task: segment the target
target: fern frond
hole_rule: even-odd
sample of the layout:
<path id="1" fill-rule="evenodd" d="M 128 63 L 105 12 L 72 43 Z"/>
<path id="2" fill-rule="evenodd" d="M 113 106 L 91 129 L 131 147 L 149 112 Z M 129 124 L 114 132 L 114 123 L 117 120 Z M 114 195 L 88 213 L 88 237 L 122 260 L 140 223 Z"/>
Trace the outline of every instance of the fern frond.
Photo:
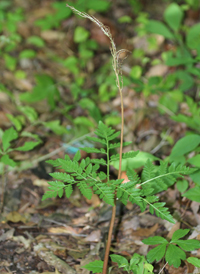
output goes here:
<path id="1" fill-rule="evenodd" d="M 104 145 L 108 144 L 107 143 L 104 139 L 102 139 L 95 137 L 87 137 L 87 139 L 91 141 L 100 143 Z"/>
<path id="2" fill-rule="evenodd" d="M 107 137 L 110 136 L 116 131 L 110 127 L 107 127 L 101 120 L 98 125 L 98 127 L 95 132 L 96 135 L 105 139 L 109 138 Z"/>
<path id="3" fill-rule="evenodd" d="M 100 149 L 88 147 L 81 147 L 80 149 L 88 153 L 99 153 L 106 154 L 106 153 L 105 149 L 101 148 Z"/>
<path id="4" fill-rule="evenodd" d="M 126 174 L 127 174 L 128 179 L 133 182 L 136 182 L 136 184 L 140 184 L 141 180 L 136 172 L 132 169 L 131 170 L 128 166 L 127 170 Z"/>
<path id="5" fill-rule="evenodd" d="M 48 182 L 50 186 L 48 187 L 49 191 L 45 192 L 45 193 L 42 198 L 42 200 L 44 200 L 48 198 L 53 198 L 54 196 L 54 199 L 57 195 L 61 198 L 63 194 L 63 188 L 65 188 L 65 184 L 63 182 L 55 181 L 50 181 L 52 182 Z"/>
<path id="6" fill-rule="evenodd" d="M 85 174 L 88 175 L 92 172 L 92 168 L 93 168 L 92 164 L 89 164 L 85 170 Z"/>
<path id="7" fill-rule="evenodd" d="M 68 199 L 71 195 L 73 191 L 72 185 L 71 184 L 67 184 L 69 185 L 65 186 L 65 194 Z"/>
<path id="8" fill-rule="evenodd" d="M 83 182 L 77 183 L 77 185 L 80 190 L 80 191 L 83 195 L 84 196 L 88 199 L 90 200 L 92 196 L 92 191 L 89 187 L 86 182 L 82 181 Z"/>
<path id="9" fill-rule="evenodd" d="M 146 181 L 152 178 L 155 174 L 155 167 L 153 163 L 148 159 L 145 164 L 143 170 L 142 174 L 142 178 L 145 182 Z"/>
<path id="10" fill-rule="evenodd" d="M 111 135 L 107 137 L 107 140 L 111 141 L 112 140 L 113 140 L 120 135 L 120 131 L 116 132 Z"/>
<path id="11" fill-rule="evenodd" d="M 104 172 L 100 171 L 102 172 L 98 173 L 98 176 L 102 182 L 104 180 L 108 177 L 107 176 Z"/>
<path id="12" fill-rule="evenodd" d="M 172 223 L 176 223 L 175 222 L 171 214 L 169 213 L 168 208 L 164 207 L 166 203 L 162 202 L 155 203 L 153 204 L 149 203 L 146 199 L 143 200 L 149 204 L 149 210 L 151 214 L 154 214 L 154 210 L 156 215 L 162 219 L 164 219 Z"/>
<path id="13" fill-rule="evenodd" d="M 101 158 L 102 159 L 91 159 L 91 163 L 93 163 L 101 165 L 107 165 L 106 161 L 105 160 Z"/>
<path id="14" fill-rule="evenodd" d="M 95 194 L 98 194 L 99 198 L 104 200 L 107 203 L 113 206 L 114 206 L 114 193 L 113 188 L 110 184 L 110 186 L 105 183 L 103 183 L 100 181 L 98 182 L 91 182 L 90 185 L 92 187 Z"/>
<path id="15" fill-rule="evenodd" d="M 154 194 L 165 190 L 168 188 L 173 185 L 178 177 L 183 177 L 183 175 L 186 175 L 191 173 L 191 169 L 185 166 L 172 164 L 168 167 L 168 163 L 161 162 L 160 166 L 156 169 L 153 164 L 149 161 L 147 161 L 144 168 L 142 176 L 143 181 L 141 185 L 144 190 L 148 187 L 152 188 L 155 190 L 151 193 Z"/>
<path id="16" fill-rule="evenodd" d="M 121 200 L 126 206 L 128 198 L 131 203 L 135 203 L 140 206 L 141 199 L 140 194 L 141 196 L 141 190 L 136 188 L 135 187 L 137 183 L 138 182 L 134 182 L 130 181 L 124 184 L 118 185 L 117 190 L 117 198 Z"/>
<path id="17" fill-rule="evenodd" d="M 81 154 L 79 149 L 74 156 L 73 159 L 73 161 L 77 161 L 78 162 L 81 158 Z"/>
<path id="18" fill-rule="evenodd" d="M 54 167 L 59 167 L 60 165 L 60 161 L 59 163 L 58 159 L 54 160 L 47 160 L 46 163 L 50 164 Z"/>
<path id="19" fill-rule="evenodd" d="M 74 179 L 69 176 L 71 175 L 64 173 L 59 172 L 55 172 L 53 173 L 49 173 L 54 179 L 59 180 L 65 182 L 71 183 L 74 182 Z"/>
<path id="20" fill-rule="evenodd" d="M 118 179 L 114 180 L 109 180 L 107 183 L 107 184 L 112 186 L 114 190 L 115 189 L 116 189 L 117 186 L 121 184 L 124 180 L 125 179 Z"/>
<path id="21" fill-rule="evenodd" d="M 112 143 L 114 144 L 110 144 L 109 147 L 111 149 L 115 148 L 119 148 L 120 147 L 120 143 Z M 124 142 L 123 144 L 123 148 L 125 146 L 127 146 L 131 144 L 133 143 L 131 142 Z"/>
<path id="22" fill-rule="evenodd" d="M 114 139 L 119 136 L 120 132 L 121 131 L 115 132 L 115 130 L 110 127 L 108 127 L 100 121 L 97 129 L 95 132 L 96 135 L 100 137 L 101 137 L 107 141 L 110 141 Z"/>
<path id="23" fill-rule="evenodd" d="M 136 157 L 139 152 L 140 151 L 130 151 L 126 153 L 122 153 L 122 159 L 125 159 L 132 158 Z M 119 160 L 119 154 L 115 154 L 117 155 L 112 155 L 111 157 L 111 161 L 115 161 Z"/>
<path id="24" fill-rule="evenodd" d="M 86 166 L 86 162 L 85 159 L 82 159 L 80 165 L 80 166 L 83 170 Z"/>

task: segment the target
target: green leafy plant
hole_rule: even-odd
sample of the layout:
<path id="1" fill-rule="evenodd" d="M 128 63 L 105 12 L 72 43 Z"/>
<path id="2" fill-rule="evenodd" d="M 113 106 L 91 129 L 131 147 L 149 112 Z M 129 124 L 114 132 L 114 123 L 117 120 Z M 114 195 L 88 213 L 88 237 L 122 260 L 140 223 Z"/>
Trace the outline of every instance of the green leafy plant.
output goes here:
<path id="1" fill-rule="evenodd" d="M 4 131 L 5 132 L 1 131 L 1 137 L 2 143 L 0 149 L 0 154 L 1 158 L 0 159 L 0 163 L 3 165 L 2 170 L 2 188 L 1 199 L 1 203 L 0 212 L 3 208 L 4 199 L 5 179 L 5 172 L 7 167 L 15 167 L 17 164 L 17 162 L 13 160 L 10 156 L 11 153 L 15 151 L 21 151 L 23 152 L 32 150 L 32 149 L 42 142 L 41 141 L 38 137 L 39 136 L 26 132 L 22 132 L 20 136 L 19 135 L 17 131 L 12 127 L 10 127 L 10 128 Z M 23 146 L 19 146 L 19 147 L 12 146 L 13 141 L 18 139 L 20 137 L 28 137 L 34 139 L 36 139 L 36 141 L 29 141 L 25 142 Z"/>
<path id="2" fill-rule="evenodd" d="M 186 192 L 182 190 L 182 196 L 186 197 L 191 200 L 193 201 L 200 202 L 200 182 L 199 178 L 200 172 L 199 170 L 200 166 L 199 162 L 200 160 L 200 156 L 199 152 L 200 148 L 200 135 L 191 133 L 190 134 L 178 140 L 172 150 L 169 158 L 171 162 L 175 162 L 184 164 L 187 163 L 191 165 L 196 168 L 196 171 L 192 174 L 190 176 L 192 180 L 195 184 L 195 186 L 187 191 Z M 188 186 L 188 184 L 187 184 L 183 181 L 185 185 L 185 190 L 187 190 Z M 194 155 L 192 157 L 188 157 L 192 151 Z"/>
<path id="3" fill-rule="evenodd" d="M 148 42 L 151 37 L 148 37 L 148 34 L 157 34 L 163 36 L 167 40 L 171 41 L 173 44 L 173 48 L 163 52 L 161 56 L 163 61 L 157 60 L 158 62 L 162 62 L 166 65 L 173 68 L 173 72 L 169 72 L 167 76 L 163 78 L 163 77 L 152 76 L 143 81 L 131 74 L 131 80 L 135 83 L 137 91 L 142 91 L 147 96 L 158 91 L 163 93 L 159 101 L 160 109 L 163 113 L 163 111 L 173 114 L 177 112 L 179 104 L 181 100 L 181 93 L 187 92 L 198 86 L 198 78 L 200 74 L 200 71 L 197 65 L 199 61 L 200 52 L 199 43 L 199 38 L 200 24 L 198 23 L 189 28 L 183 24 L 183 19 L 185 15 L 185 11 L 183 7 L 174 2 L 169 4 L 165 10 L 163 16 L 163 22 L 156 20 L 151 20 L 141 13 L 138 17 L 138 25 L 136 29 L 138 35 L 145 36 Z M 133 56 L 139 54 L 143 53 L 140 51 L 133 52 Z M 145 60 L 149 61 L 142 55 L 143 64 Z M 149 46 L 150 48 L 150 41 Z"/>
<path id="4" fill-rule="evenodd" d="M 169 242 L 164 238 L 160 236 L 157 236 L 151 237 L 142 241 L 144 243 L 150 245 L 158 245 L 158 246 L 150 250 L 147 255 L 147 261 L 151 263 L 156 260 L 157 262 L 163 258 L 164 257 L 166 261 L 170 265 L 172 265 L 177 268 L 181 265 L 181 260 L 186 260 L 186 256 L 185 251 L 192 251 L 196 249 L 200 248 L 200 243 L 199 241 L 194 239 L 184 240 L 180 240 L 180 238 L 182 238 L 189 233 L 190 229 L 180 229 L 176 231 L 175 231 L 170 242 Z"/>
<path id="5" fill-rule="evenodd" d="M 11 4 L 8 0 L 8 4 L 4 5 L 3 3 L 0 7 L 0 54 L 3 58 L 5 63 L 5 66 L 8 70 L 13 71 L 15 70 L 17 63 L 18 59 L 14 56 L 13 51 L 21 41 L 22 39 L 20 35 L 19 35 L 17 31 L 17 27 L 19 22 L 24 20 L 23 9 L 19 8 L 14 11 L 10 11 L 6 10 L 10 7 Z M 10 54 L 12 51 L 12 55 Z"/>
<path id="6" fill-rule="evenodd" d="M 110 40 L 111 44 L 111 51 L 113 58 L 113 67 L 121 100 L 121 134 L 110 127 L 106 126 L 103 122 L 99 122 L 98 127 L 95 132 L 96 137 L 89 137 L 89 141 L 99 143 L 100 148 L 90 147 L 83 147 L 82 150 L 88 153 L 98 153 L 103 156 L 96 159 L 91 159 L 88 157 L 85 159 L 81 159 L 80 151 L 77 152 L 72 160 L 67 154 L 64 159 L 49 160 L 48 163 L 59 169 L 62 169 L 62 172 L 54 172 L 49 174 L 56 180 L 49 182 L 49 190 L 44 194 L 43 199 L 52 198 L 57 196 L 62 197 L 64 193 L 68 199 L 73 191 L 73 185 L 76 184 L 83 196 L 90 200 L 92 193 L 96 194 L 105 202 L 112 206 L 112 215 L 109 230 L 108 238 L 105 253 L 104 262 L 100 261 L 96 261 L 84 267 L 96 273 L 98 272 L 107 273 L 108 261 L 112 234 L 116 211 L 116 200 L 120 200 L 122 203 L 126 204 L 128 200 L 133 203 L 139 206 L 142 212 L 148 207 L 151 214 L 155 214 L 159 217 L 168 221 L 174 223 L 174 219 L 165 206 L 165 202 L 159 202 L 159 198 L 155 194 L 164 190 L 173 185 L 178 178 L 191 173 L 194 171 L 183 165 L 174 163 L 168 164 L 168 162 L 160 161 L 160 165 L 156 166 L 149 160 L 145 162 L 141 178 L 137 175 L 132 166 L 127 167 L 127 175 L 130 182 L 124 183 L 122 178 L 121 180 L 122 159 L 131 159 L 137 158 L 139 151 L 130 151 L 126 153 L 122 153 L 122 147 L 130 143 L 123 143 L 123 136 L 124 116 L 122 90 L 123 86 L 120 80 L 121 68 L 121 60 L 119 60 L 119 55 L 123 50 L 117 51 L 109 29 L 94 17 L 91 16 L 84 12 L 80 12 L 73 7 L 67 4 L 67 6 L 75 13 L 96 23 Z M 152 273 L 153 268 L 142 255 L 135 254 L 129 263 L 125 258 L 120 258 L 115 255 L 111 255 L 111 259 L 125 269 L 129 271 L 134 271 L 134 273 Z M 110 166 L 113 161 L 118 161 L 119 165 L 118 170 L 118 179 L 111 179 L 109 170 Z M 119 154 L 115 154 L 111 155 L 111 150 L 119 147 Z M 120 142 L 115 144 L 115 140 L 120 134 Z M 100 171 L 101 166 L 105 168 L 106 172 Z"/>
<path id="7" fill-rule="evenodd" d="M 151 274 L 153 270 L 153 266 L 147 262 L 147 261 L 144 256 L 138 255 L 140 254 L 135 253 L 130 260 L 130 262 L 124 257 L 120 255 L 116 255 L 114 254 L 110 255 L 112 262 L 117 263 L 119 269 L 120 268 L 121 268 L 129 273 L 140 274 Z M 96 261 L 90 263 L 85 266 L 82 267 L 86 269 L 87 269 L 93 272 L 93 273 L 97 273 L 102 272 L 103 266 L 103 261 L 94 260 Z M 113 267 L 110 267 L 109 269 L 109 273 L 110 272 Z"/>
<path id="8" fill-rule="evenodd" d="M 39 75 L 37 76 L 36 77 L 37 85 L 33 88 L 32 93 L 28 92 L 24 93 L 20 95 L 20 100 L 25 102 L 30 103 L 37 102 L 44 99 L 47 99 L 48 102 L 52 110 L 53 109 L 55 108 L 55 103 L 59 98 L 60 100 L 60 95 L 58 90 L 53 79 L 50 76 L 46 75 Z"/>

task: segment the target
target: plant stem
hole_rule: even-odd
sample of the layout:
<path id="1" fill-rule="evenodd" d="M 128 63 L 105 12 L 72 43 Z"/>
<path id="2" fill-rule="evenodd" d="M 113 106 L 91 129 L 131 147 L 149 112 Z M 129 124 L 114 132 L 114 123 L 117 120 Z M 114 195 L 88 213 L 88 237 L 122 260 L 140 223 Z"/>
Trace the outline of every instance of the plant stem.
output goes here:
<path id="1" fill-rule="evenodd" d="M 115 60 L 113 65 L 116 77 L 117 85 L 119 89 L 121 101 L 121 132 L 120 147 L 119 158 L 119 162 L 118 179 L 121 179 L 121 171 L 122 157 L 123 139 L 124 120 L 124 115 L 123 98 L 122 89 L 120 85 L 119 75 L 116 68 L 115 64 Z M 112 238 L 113 231 L 116 214 L 116 192 L 115 194 L 114 201 L 114 205 L 112 209 L 112 214 L 110 223 L 108 236 L 105 253 L 104 258 L 103 270 L 102 274 L 106 274 L 107 272 L 108 262 L 110 249 Z"/>
<path id="2" fill-rule="evenodd" d="M 124 117 L 123 99 L 122 92 L 123 85 L 122 81 L 120 86 L 120 81 L 119 76 L 121 73 L 120 67 L 121 63 L 126 57 L 121 60 L 120 59 L 120 52 L 126 52 L 126 50 L 121 50 L 117 52 L 116 47 L 109 28 L 101 23 L 98 19 L 84 12 L 81 12 L 75 9 L 74 7 L 67 4 L 66 6 L 70 8 L 73 12 L 79 15 L 84 18 L 87 18 L 99 26 L 103 32 L 109 39 L 111 43 L 111 48 L 110 48 L 113 59 L 113 68 L 115 73 L 116 79 L 116 83 L 120 93 L 121 103 L 121 134 L 119 160 L 119 164 L 118 179 L 122 178 L 121 177 L 121 170 L 123 139 Z M 115 191 L 114 201 L 114 205 L 112 211 L 112 215 L 109 230 L 108 237 L 104 259 L 103 271 L 102 274 L 107 274 L 107 270 L 109 254 L 112 237 L 113 230 L 116 212 L 116 193 Z M 107 169 L 108 173 L 109 169 Z"/>
<path id="3" fill-rule="evenodd" d="M 1 200 L 0 209 L 0 213 L 4 212 L 3 211 L 4 203 L 4 195 L 6 182 L 5 175 L 5 166 L 3 163 L 2 178 L 2 187 Z"/>
<path id="4" fill-rule="evenodd" d="M 103 270 L 102 274 L 106 274 L 107 272 L 108 262 L 110 250 L 111 243 L 113 230 L 114 224 L 116 213 L 116 202 L 115 200 L 115 204 L 112 209 L 112 215 L 109 228 L 108 238 L 107 240 L 105 253 L 104 258 Z"/>

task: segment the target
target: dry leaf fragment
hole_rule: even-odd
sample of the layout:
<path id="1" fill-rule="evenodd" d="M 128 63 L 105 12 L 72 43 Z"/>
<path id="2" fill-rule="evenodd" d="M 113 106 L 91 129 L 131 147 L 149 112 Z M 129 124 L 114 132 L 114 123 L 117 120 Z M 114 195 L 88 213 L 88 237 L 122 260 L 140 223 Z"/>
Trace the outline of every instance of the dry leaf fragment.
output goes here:
<path id="1" fill-rule="evenodd" d="M 15 211 L 13 211 L 9 213 L 6 217 L 7 221 L 12 221 L 10 222 L 16 223 L 21 222 L 26 223 L 27 221 L 25 217 L 19 213 Z"/>

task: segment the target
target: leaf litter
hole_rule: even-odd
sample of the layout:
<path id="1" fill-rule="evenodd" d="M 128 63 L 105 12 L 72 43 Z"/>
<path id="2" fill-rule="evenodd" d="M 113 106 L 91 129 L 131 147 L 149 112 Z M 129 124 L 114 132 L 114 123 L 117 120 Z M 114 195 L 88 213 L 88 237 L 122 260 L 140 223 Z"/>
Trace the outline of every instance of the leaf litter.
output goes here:
<path id="1" fill-rule="evenodd" d="M 64 198 L 41 202 L 41 198 L 45 188 L 49 166 L 42 161 L 42 168 L 37 161 L 31 168 L 18 171 L 7 171 L 6 176 L 7 183 L 4 210 L 0 217 L 0 273 L 26 273 L 34 274 L 41 273 L 45 274 L 76 273 L 85 274 L 89 272 L 80 266 L 102 257 L 109 221 L 109 216 L 104 215 L 109 212 L 109 208 L 103 209 L 103 204 L 94 194 L 91 200 L 81 199 L 79 194 L 75 192 L 70 201 Z M 67 68 L 60 65 L 60 59 L 65 59 L 66 55 L 79 54 L 73 40 L 71 27 L 76 24 L 75 19 L 66 19 L 56 28 L 52 30 L 41 30 L 33 24 L 36 19 L 43 18 L 53 11 L 49 1 L 39 8 L 34 1 L 23 2 L 22 0 L 27 22 L 21 22 L 18 27 L 18 33 L 25 39 L 35 35 L 44 40 L 46 44 L 42 49 L 33 47 L 38 53 L 36 59 L 23 58 L 19 60 L 18 69 L 26 71 L 26 79 L 17 79 L 13 72 L 8 70 L 2 65 L 0 71 L 0 79 L 2 84 L 14 90 L 13 95 L 16 100 L 20 94 L 31 91 L 35 83 L 34 74 L 46 74 L 56 79 L 55 87 L 63 83 L 59 90 L 66 102 L 74 105 L 74 101 L 69 92 L 68 85 L 72 74 Z M 125 131 L 126 141 L 135 141 L 135 149 L 140 148 L 149 151 L 160 142 L 159 134 L 151 131 L 156 129 L 157 133 L 162 133 L 162 128 L 170 125 L 173 129 L 174 138 L 184 133 L 185 128 L 178 126 L 165 117 L 159 118 L 159 114 L 152 108 L 148 108 L 151 102 L 157 105 L 158 99 L 154 94 L 148 103 L 142 94 L 137 94 L 134 90 L 125 88 Z M 154 235 L 162 235 L 174 230 L 173 226 L 168 229 L 164 221 L 147 214 L 138 215 L 136 206 L 126 207 L 120 205 L 118 217 L 116 221 L 116 238 L 112 248 L 113 252 L 130 256 L 135 252 L 146 255 L 147 250 L 142 248 L 142 239 Z M 47 154 L 59 149 L 59 157 L 64 157 L 64 149 L 60 149 L 63 139 L 48 129 L 43 129 L 41 124 L 28 124 L 24 121 L 27 131 L 31 129 L 41 137 L 44 141 L 42 146 L 28 152 L 24 156 L 18 152 L 13 153 L 15 159 L 31 160 Z M 158 48 L 153 50 L 149 53 L 145 42 L 137 38 L 130 43 L 130 34 L 124 30 L 123 36 L 118 37 L 118 27 L 108 13 L 101 16 L 102 22 L 109 26 L 119 46 L 123 38 L 128 49 L 139 48 L 143 45 L 145 52 L 151 56 L 158 54 L 159 49 L 163 44 L 163 40 L 156 36 Z M 92 25 L 85 21 L 81 23 L 90 31 L 92 39 L 100 44 L 101 48 L 93 58 L 93 66 L 88 70 L 92 72 L 99 69 L 101 65 L 108 57 L 108 42 L 96 26 Z M 44 122 L 52 119 L 64 121 L 62 125 L 65 129 L 69 123 L 59 109 L 49 112 L 52 107 L 51 102 L 47 103 L 48 97 L 43 100 L 32 105 L 39 114 L 40 121 Z M 0 115 L 0 127 L 4 129 L 12 125 L 7 116 L 8 112 L 14 116 L 21 115 L 16 105 L 11 101 L 9 96 L 1 92 L 0 97 L 1 106 Z M 115 109 L 119 114 L 119 97 L 117 96 L 97 105 L 105 116 Z M 185 215 L 187 222 L 198 228 L 199 222 L 199 212 L 194 202 L 191 207 L 193 213 L 186 209 Z M 154 66 L 148 70 L 146 76 L 164 76 L 167 72 L 166 67 Z M 89 116 L 87 111 L 75 106 L 70 113 L 72 119 L 81 116 Z M 178 191 L 169 190 L 168 197 L 163 197 L 164 200 L 173 203 L 178 195 Z M 185 273 L 186 267 L 176 269 L 166 266 L 169 273 Z M 22 51 L 28 46 L 24 40 L 16 51 Z M 123 72 L 130 71 L 130 60 L 126 59 L 128 65 L 121 68 Z M 168 146 L 160 149 L 160 154 L 167 155 Z M 121 7 L 113 4 L 113 13 L 117 12 Z M 92 80 L 88 80 L 88 87 L 92 86 Z M 136 141 L 143 135 L 143 142 Z M 22 146 L 24 141 L 20 140 L 18 146 Z M 86 70 L 81 77 L 88 76 Z M 177 211 L 181 206 L 176 203 Z M 57 58 L 57 63 L 51 61 Z M 19 7 L 16 1 L 15 8 Z M 198 231 L 195 237 L 199 236 Z"/>

